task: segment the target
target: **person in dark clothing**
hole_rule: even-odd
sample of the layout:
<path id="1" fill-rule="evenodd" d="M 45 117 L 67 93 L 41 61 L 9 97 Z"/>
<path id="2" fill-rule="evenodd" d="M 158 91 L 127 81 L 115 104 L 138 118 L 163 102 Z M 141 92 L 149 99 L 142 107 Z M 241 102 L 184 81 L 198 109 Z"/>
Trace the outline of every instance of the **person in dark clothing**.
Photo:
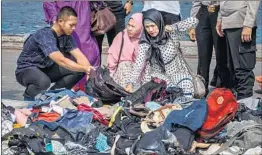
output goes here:
<path id="1" fill-rule="evenodd" d="M 257 24 L 256 22 L 260 1 L 220 1 L 220 9 L 217 20 L 216 29 L 219 36 L 221 37 L 225 36 L 227 44 L 227 51 L 229 58 L 230 74 L 229 74 L 232 85 L 232 87 L 236 92 L 236 96 L 239 103 L 243 103 L 245 100 L 252 99 L 253 93 L 253 89 L 255 78 L 253 71 L 256 64 L 256 32 Z"/>
<path id="2" fill-rule="evenodd" d="M 122 4 L 122 1 L 104 1 L 109 9 L 110 9 L 115 16 L 116 18 L 116 25 L 110 30 L 106 33 L 109 46 L 111 46 L 113 40 L 117 34 L 125 29 L 125 19 L 126 15 L 128 15 L 131 11 L 133 3 L 132 1 L 127 1 L 125 5 Z M 96 36 L 96 39 L 99 47 L 100 53 L 100 57 L 102 53 L 102 46 L 103 40 L 105 35 L 98 35 L 100 36 Z"/>
<path id="3" fill-rule="evenodd" d="M 23 49 L 17 61 L 17 67 L 15 72 L 17 81 L 22 85 L 26 87 L 26 89 L 23 95 L 25 100 L 32 101 L 36 98 L 34 97 L 43 91 L 44 91 L 50 87 L 51 83 L 55 82 L 51 89 L 65 88 L 70 89 L 84 76 L 84 73 L 89 74 L 91 69 L 93 69 L 89 62 L 80 50 L 78 49 L 75 41 L 71 35 L 74 30 L 77 23 L 77 14 L 73 8 L 67 6 L 62 8 L 58 14 L 56 22 L 50 27 L 43 28 L 30 35 L 25 42 Z M 73 61 L 68 58 L 66 58 L 71 55 L 75 58 L 76 62 Z"/>
<path id="4" fill-rule="evenodd" d="M 197 40 L 198 50 L 198 64 L 197 73 L 205 79 L 206 95 L 208 94 L 209 78 L 209 73 L 212 56 L 213 50 L 213 46 L 216 53 L 216 65 L 211 85 L 215 87 L 230 87 L 228 76 L 229 72 L 227 65 L 227 61 L 226 56 L 227 58 L 226 49 L 226 41 L 224 37 L 223 38 L 219 37 L 216 31 L 216 22 L 218 14 L 219 8 L 219 2 L 215 1 L 193 1 L 191 12 L 191 16 L 199 18 L 199 23 L 196 30 L 192 29 L 189 34 L 192 41 Z"/>

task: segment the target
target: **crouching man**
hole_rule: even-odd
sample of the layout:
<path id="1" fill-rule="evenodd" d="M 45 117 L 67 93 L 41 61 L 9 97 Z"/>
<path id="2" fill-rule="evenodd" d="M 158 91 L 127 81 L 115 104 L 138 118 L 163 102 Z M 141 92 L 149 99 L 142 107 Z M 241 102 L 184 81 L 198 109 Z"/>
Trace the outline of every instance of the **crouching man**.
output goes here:
<path id="1" fill-rule="evenodd" d="M 38 94 L 46 90 L 50 87 L 51 83 L 56 83 L 49 89 L 53 89 L 64 88 L 71 89 L 85 74 L 89 74 L 90 70 L 93 69 L 89 62 L 79 49 L 76 44 L 76 43 L 71 35 L 75 28 L 77 23 L 77 13 L 70 7 L 63 7 L 58 14 L 56 22 L 50 27 L 43 28 L 37 31 L 33 34 L 29 36 L 27 40 L 25 41 L 23 49 L 17 61 L 17 67 L 15 72 L 17 81 L 22 85 L 26 87 L 26 89 L 23 95 L 25 101 L 33 101 Z M 73 57 L 76 61 L 72 61 L 69 57 Z"/>

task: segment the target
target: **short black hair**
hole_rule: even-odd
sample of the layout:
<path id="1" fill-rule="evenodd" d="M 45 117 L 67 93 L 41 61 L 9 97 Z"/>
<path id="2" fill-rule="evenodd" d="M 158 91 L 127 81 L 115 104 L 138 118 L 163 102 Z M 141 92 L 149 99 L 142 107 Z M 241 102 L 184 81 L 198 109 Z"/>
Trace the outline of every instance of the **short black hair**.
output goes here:
<path id="1" fill-rule="evenodd" d="M 64 7 L 62 7 L 58 13 L 57 16 L 57 22 L 58 20 L 58 19 L 62 19 L 63 16 L 69 16 L 67 17 L 72 16 L 77 17 L 77 13 L 76 12 L 72 7 L 66 6 Z"/>

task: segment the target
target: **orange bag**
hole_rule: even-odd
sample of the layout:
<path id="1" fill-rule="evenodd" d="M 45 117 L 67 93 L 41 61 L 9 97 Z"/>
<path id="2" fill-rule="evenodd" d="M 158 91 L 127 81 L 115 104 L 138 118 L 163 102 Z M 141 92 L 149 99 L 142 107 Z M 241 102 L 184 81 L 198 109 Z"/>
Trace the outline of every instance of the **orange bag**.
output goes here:
<path id="1" fill-rule="evenodd" d="M 199 131 L 199 133 L 201 137 L 206 139 L 211 138 L 218 134 L 221 130 L 223 130 L 227 123 L 229 123 L 234 117 L 238 109 L 238 104 L 235 97 L 231 91 L 231 90 L 223 88 L 215 88 L 208 97 L 207 99 L 208 109 L 208 114 L 207 118 Z"/>

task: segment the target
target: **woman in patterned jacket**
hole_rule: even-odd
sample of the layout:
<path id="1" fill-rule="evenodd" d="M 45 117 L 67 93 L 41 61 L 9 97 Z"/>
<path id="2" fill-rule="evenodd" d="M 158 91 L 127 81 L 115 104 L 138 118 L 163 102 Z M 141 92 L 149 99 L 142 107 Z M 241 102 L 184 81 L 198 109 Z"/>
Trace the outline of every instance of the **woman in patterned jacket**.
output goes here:
<path id="1" fill-rule="evenodd" d="M 183 37 L 191 28 L 195 28 L 198 24 L 198 20 L 192 17 L 182 21 L 169 26 L 165 28 L 162 16 L 156 9 L 151 9 L 143 13 L 143 22 L 144 32 L 141 38 L 138 53 L 135 64 L 134 63 L 132 74 L 126 87 L 125 88 L 127 91 L 132 92 L 136 90 L 140 87 L 145 83 L 150 81 L 152 77 L 156 77 L 164 80 L 167 82 L 168 86 L 177 85 L 183 89 L 184 93 L 188 93 L 192 94 L 194 89 L 191 80 L 181 80 L 187 78 L 192 79 L 185 65 L 185 63 L 181 57 L 178 50 L 179 44 L 179 39 Z"/>

